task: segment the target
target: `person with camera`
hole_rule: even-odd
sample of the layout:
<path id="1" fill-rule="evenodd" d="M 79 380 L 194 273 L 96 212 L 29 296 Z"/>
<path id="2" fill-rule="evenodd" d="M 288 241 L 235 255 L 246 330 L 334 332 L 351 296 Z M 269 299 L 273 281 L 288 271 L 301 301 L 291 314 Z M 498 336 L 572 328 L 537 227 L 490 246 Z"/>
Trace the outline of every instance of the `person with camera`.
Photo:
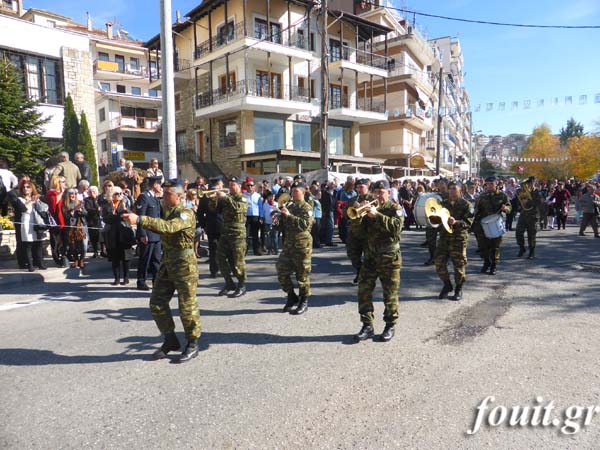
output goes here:
<path id="1" fill-rule="evenodd" d="M 130 211 L 123 197 L 123 192 L 120 187 L 116 186 L 110 190 L 110 199 L 102 208 L 102 219 L 106 225 L 104 232 L 103 230 L 109 260 L 111 261 L 114 278 L 112 285 L 127 285 L 129 282 L 129 264 L 131 257 L 131 253 L 129 250 L 135 242 L 135 235 L 131 227 L 122 221 L 122 215 Z"/>
<path id="2" fill-rule="evenodd" d="M 20 233 L 18 236 L 21 242 L 20 249 L 28 271 L 33 272 L 37 266 L 41 271 L 47 269 L 43 262 L 42 245 L 45 235 L 46 228 L 41 215 L 48 210 L 48 206 L 40 200 L 36 187 L 31 181 L 23 180 L 18 188 L 18 199 L 15 205 L 15 226 L 20 228 Z"/>

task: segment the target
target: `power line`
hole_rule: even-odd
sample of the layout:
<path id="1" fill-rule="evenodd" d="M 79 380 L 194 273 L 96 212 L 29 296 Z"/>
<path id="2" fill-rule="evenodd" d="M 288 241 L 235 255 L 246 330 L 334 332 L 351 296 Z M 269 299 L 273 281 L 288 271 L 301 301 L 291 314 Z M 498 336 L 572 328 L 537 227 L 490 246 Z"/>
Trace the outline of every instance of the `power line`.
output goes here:
<path id="1" fill-rule="evenodd" d="M 469 19 L 445 16 L 422 12 L 389 6 L 384 6 L 387 8 L 404 13 L 439 19 L 462 22 L 488 25 L 513 27 L 528 28 L 559 29 L 600 29 L 600 25 L 583 25 L 579 26 L 573 25 L 550 25 L 528 24 L 510 23 L 500 22 Z M 367 3 L 376 7 L 380 6 L 373 3 Z"/>

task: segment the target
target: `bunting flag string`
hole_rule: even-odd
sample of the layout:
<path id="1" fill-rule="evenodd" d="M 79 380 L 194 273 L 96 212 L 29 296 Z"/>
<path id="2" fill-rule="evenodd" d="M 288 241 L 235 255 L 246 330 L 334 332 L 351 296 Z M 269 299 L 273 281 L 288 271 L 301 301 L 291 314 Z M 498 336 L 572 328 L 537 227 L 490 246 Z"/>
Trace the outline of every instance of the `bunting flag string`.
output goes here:
<path id="1" fill-rule="evenodd" d="M 472 106 L 472 111 L 476 113 L 485 112 L 492 112 L 496 111 L 501 112 L 510 111 L 540 109 L 548 106 L 557 107 L 562 105 L 567 106 L 574 106 L 572 105 L 584 106 L 590 104 L 596 104 L 600 105 L 600 92 L 593 95 L 583 94 L 576 96 L 568 95 L 563 97 L 555 97 L 548 99 L 543 98 L 518 100 L 514 100 L 509 103 L 505 101 L 493 102 L 487 102 L 484 104 L 476 104 Z M 467 109 L 461 113 L 469 112 Z M 450 110 L 449 114 L 455 113 Z"/>
<path id="2" fill-rule="evenodd" d="M 504 157 L 503 160 L 510 162 L 552 162 L 567 161 L 571 159 L 569 156 L 564 156 L 562 157 L 540 158 L 536 158 L 514 157 Z"/>

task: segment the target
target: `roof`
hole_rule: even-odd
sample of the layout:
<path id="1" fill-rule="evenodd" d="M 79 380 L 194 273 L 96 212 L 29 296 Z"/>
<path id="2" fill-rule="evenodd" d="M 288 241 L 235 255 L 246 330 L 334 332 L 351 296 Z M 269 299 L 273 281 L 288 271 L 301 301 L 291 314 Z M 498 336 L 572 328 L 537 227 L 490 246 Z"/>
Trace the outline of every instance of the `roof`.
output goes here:
<path id="1" fill-rule="evenodd" d="M 144 46 L 149 49 L 160 49 L 160 32 L 154 36 L 144 43 Z M 186 22 L 177 22 L 172 25 L 172 30 L 176 33 L 180 33 L 189 27 L 194 23 L 189 20 L 184 21 Z"/>
<path id="2" fill-rule="evenodd" d="M 351 23 L 357 26 L 359 30 L 359 35 L 363 40 L 367 40 L 371 38 L 371 31 L 374 36 L 384 35 L 394 30 L 393 29 L 384 25 L 373 22 L 345 11 L 337 10 L 329 10 L 329 14 L 333 17 L 339 18 L 339 17 L 343 16 L 341 20 Z"/>
<path id="3" fill-rule="evenodd" d="M 204 0 L 198 6 L 187 13 L 186 16 L 193 20 L 201 18 L 208 14 L 210 10 L 211 11 L 223 4 L 227 0 Z M 316 5 L 312 0 L 288 0 L 289 2 L 309 6 Z"/>
<path id="4" fill-rule="evenodd" d="M 28 14 L 39 13 L 46 15 L 63 20 L 68 22 L 72 22 L 74 21 L 70 18 L 44 9 L 34 8 L 30 8 L 25 11 L 25 12 L 22 17 L 24 17 L 28 15 Z"/>

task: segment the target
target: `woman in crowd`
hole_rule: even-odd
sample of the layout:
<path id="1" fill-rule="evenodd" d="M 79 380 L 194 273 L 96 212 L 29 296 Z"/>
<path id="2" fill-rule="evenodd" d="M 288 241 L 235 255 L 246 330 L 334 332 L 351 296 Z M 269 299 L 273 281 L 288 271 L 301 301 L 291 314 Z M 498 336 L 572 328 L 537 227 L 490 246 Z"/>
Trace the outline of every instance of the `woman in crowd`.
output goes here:
<path id="1" fill-rule="evenodd" d="M 150 166 L 147 170 L 146 178 L 147 177 L 161 177 L 161 182 L 160 180 L 161 185 L 162 185 L 164 181 L 164 177 L 163 173 L 159 167 L 159 163 L 157 159 L 153 158 L 150 162 Z"/>
<path id="2" fill-rule="evenodd" d="M 580 188 L 576 190 L 575 195 L 575 205 L 576 215 L 575 219 L 577 224 L 580 224 L 581 222 L 583 211 L 582 213 L 581 198 L 584 192 L 583 189 Z"/>
<path id="3" fill-rule="evenodd" d="M 97 202 L 101 212 L 105 205 L 109 204 L 112 201 L 111 196 L 112 189 L 114 188 L 114 183 L 110 180 L 104 180 L 102 187 L 102 193 L 98 197 Z M 104 239 L 105 235 L 102 231 L 99 234 L 100 256 L 104 258 L 107 257 L 106 243 Z M 104 225 L 101 220 L 101 227 Z"/>
<path id="4" fill-rule="evenodd" d="M 63 197 L 65 190 L 66 179 L 61 176 L 52 176 L 50 184 L 50 188 L 46 194 L 46 202 L 48 206 L 50 214 L 57 226 L 50 229 L 50 240 L 52 251 L 52 255 L 55 262 L 60 267 L 66 267 L 67 261 L 66 257 L 65 236 L 65 224 L 62 205 L 63 203 Z"/>
<path id="5" fill-rule="evenodd" d="M 348 231 L 348 224 L 345 215 L 343 212 L 348 204 L 350 200 L 358 195 L 354 189 L 354 180 L 350 175 L 347 180 L 339 194 L 339 200 L 337 205 L 340 210 L 338 214 L 339 218 L 338 223 L 338 229 L 340 240 L 345 244 L 347 239 Z"/>
<path id="6" fill-rule="evenodd" d="M 99 239 L 100 235 L 99 230 L 101 226 L 100 216 L 101 208 L 98 202 L 99 194 L 98 188 L 95 186 L 91 186 L 88 191 L 88 196 L 84 201 L 84 207 L 87 212 L 88 236 L 93 249 L 93 258 L 97 258 L 99 254 Z"/>
<path id="7" fill-rule="evenodd" d="M 554 195 L 555 190 L 552 186 L 548 191 L 545 201 L 547 214 L 547 223 L 548 229 L 553 230 L 555 221 L 556 212 L 555 205 L 556 201 Z"/>
<path id="8" fill-rule="evenodd" d="M 131 257 L 129 250 L 131 246 L 132 242 L 124 242 L 124 234 L 121 229 L 125 226 L 120 216 L 124 213 L 130 212 L 123 197 L 123 193 L 121 188 L 117 186 L 112 188 L 111 193 L 112 200 L 104 205 L 102 209 L 102 218 L 106 225 L 104 232 L 104 237 L 107 249 L 108 256 L 112 264 L 114 279 L 112 285 L 118 285 L 122 276 L 121 284 L 125 285 L 129 283 L 129 261 Z"/>
<path id="9" fill-rule="evenodd" d="M 87 212 L 84 207 L 84 203 L 78 198 L 78 189 L 72 188 L 67 191 L 67 195 L 63 201 L 63 216 L 65 220 L 67 244 L 67 256 L 71 263 L 71 268 L 79 268 L 83 270 L 85 266 L 84 260 L 85 256 L 85 247 L 84 242 L 86 238 L 85 228 Z"/>
<path id="10" fill-rule="evenodd" d="M 123 195 L 123 200 L 125 201 L 127 208 L 131 210 L 133 206 L 135 201 L 132 195 L 132 192 L 128 187 L 127 183 L 123 181 L 120 181 L 117 186 L 121 188 Z"/>
<path id="11" fill-rule="evenodd" d="M 141 193 L 141 185 L 143 181 L 143 177 L 139 176 L 138 172 L 135 169 L 132 161 L 127 161 L 125 164 L 125 170 L 123 174 L 123 181 L 125 181 L 127 189 L 129 189 L 132 197 L 133 203 Z"/>
<path id="12" fill-rule="evenodd" d="M 24 261 L 26 261 L 26 267 L 29 272 L 34 272 L 34 266 L 44 271 L 46 268 L 43 262 L 42 247 L 45 231 L 39 231 L 35 225 L 45 225 L 40 214 L 48 211 L 47 205 L 39 200 L 39 196 L 35 185 L 30 181 L 24 181 L 19 185 L 18 192 L 18 201 L 15 210 L 15 222 L 21 222 L 14 225 L 20 227 L 20 248 L 23 253 Z"/>
<path id="13" fill-rule="evenodd" d="M 554 192 L 553 197 L 555 201 L 555 209 L 557 221 L 557 229 L 563 228 L 564 231 L 568 217 L 569 204 L 569 200 L 571 196 L 570 192 L 566 189 L 564 182 L 560 181 L 557 188 Z"/>
<path id="14" fill-rule="evenodd" d="M 278 206 L 274 199 L 274 194 L 270 191 L 265 191 L 265 200 L 262 205 L 264 222 L 264 231 L 266 238 L 266 242 L 265 242 L 267 253 L 275 255 L 278 253 L 277 236 L 278 232 L 277 227 L 273 225 L 272 214 L 273 212 L 278 210 Z"/>

